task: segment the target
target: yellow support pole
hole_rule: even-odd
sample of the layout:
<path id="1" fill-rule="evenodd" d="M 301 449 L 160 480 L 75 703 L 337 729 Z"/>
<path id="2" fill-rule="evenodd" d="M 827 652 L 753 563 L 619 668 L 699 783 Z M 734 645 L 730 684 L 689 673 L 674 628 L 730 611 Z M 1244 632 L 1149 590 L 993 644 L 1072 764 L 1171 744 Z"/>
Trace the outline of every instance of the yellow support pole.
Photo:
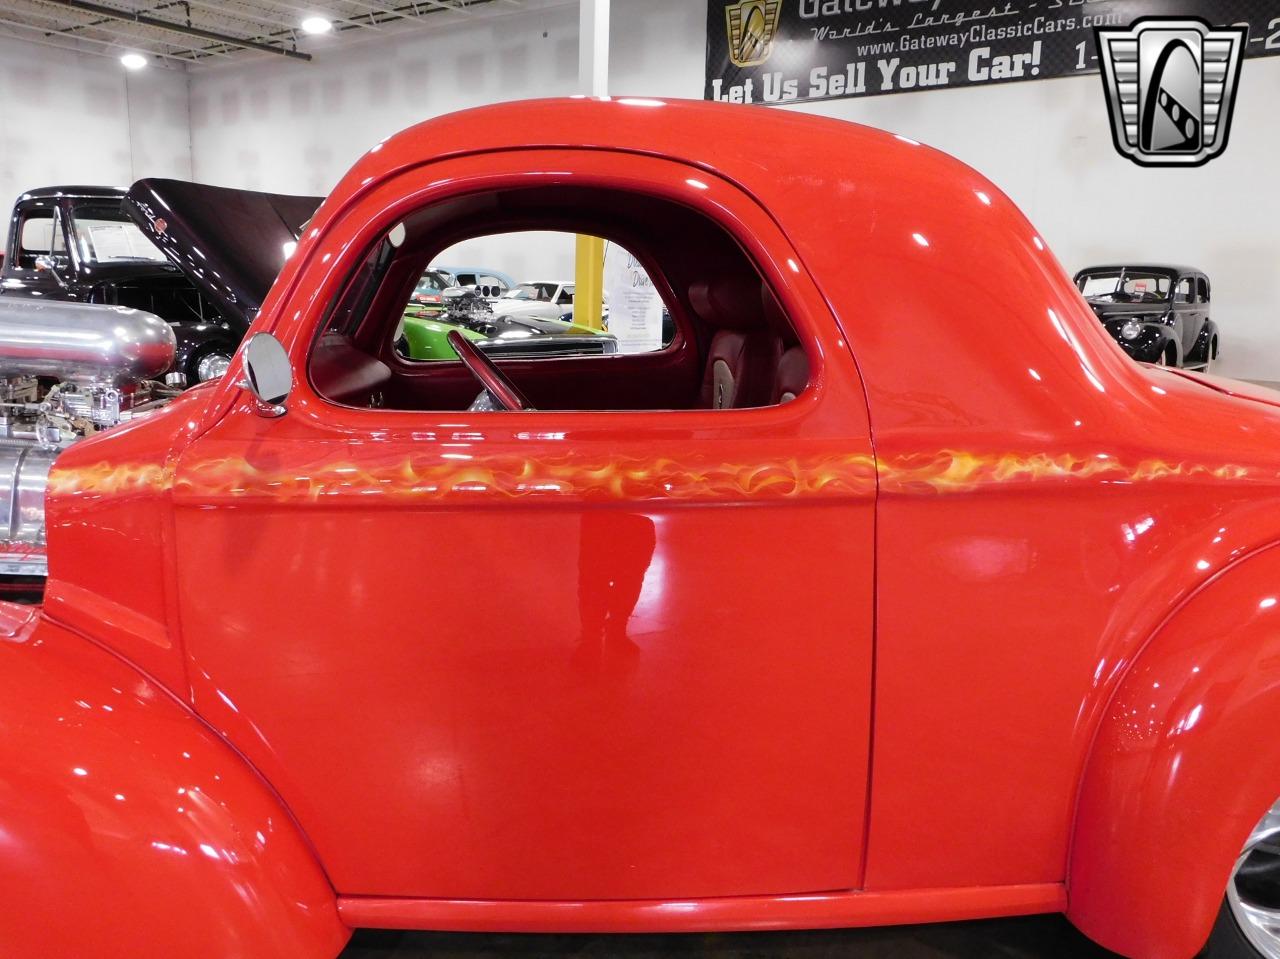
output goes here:
<path id="1" fill-rule="evenodd" d="M 576 238 L 576 270 L 574 304 L 574 321 L 576 325 L 595 330 L 603 329 L 602 313 L 603 295 L 603 278 L 605 242 L 602 238 L 579 234 Z"/>

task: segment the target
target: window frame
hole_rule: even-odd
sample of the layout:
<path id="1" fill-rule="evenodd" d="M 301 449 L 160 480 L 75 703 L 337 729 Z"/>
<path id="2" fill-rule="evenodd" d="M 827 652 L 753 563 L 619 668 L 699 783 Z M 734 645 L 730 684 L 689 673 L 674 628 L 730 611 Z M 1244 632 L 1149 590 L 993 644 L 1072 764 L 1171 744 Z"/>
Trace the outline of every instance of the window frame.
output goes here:
<path id="1" fill-rule="evenodd" d="M 433 159 L 400 169 L 364 189 L 332 202 L 332 211 L 300 241 L 292 269 L 275 287 L 250 331 L 277 333 L 296 372 L 290 407 L 325 430 L 365 432 L 373 425 L 388 434 L 462 424 L 503 430 L 517 428 L 523 436 L 541 428 L 658 428 L 664 423 L 674 429 L 768 426 L 808 416 L 834 392 L 850 397 L 866 415 L 865 388 L 836 316 L 780 224 L 753 196 L 713 172 L 679 159 L 602 149 L 548 148 L 499 149 L 444 159 Z M 779 405 L 723 410 L 692 408 L 649 410 L 542 410 L 475 414 L 465 411 L 351 407 L 329 399 L 315 389 L 309 360 L 324 330 L 330 305 L 374 245 L 399 221 L 426 206 L 467 195 L 516 188 L 531 184 L 614 189 L 654 196 L 690 207 L 726 232 L 743 251 L 784 310 L 809 361 L 810 373 L 806 387 L 794 401 Z M 231 375 L 220 380 L 220 416 L 237 408 L 252 415 L 252 407 L 236 402 L 242 392 Z M 622 356 L 619 360 L 640 365 L 666 359 L 669 351 Z M 835 389 L 828 370 L 835 361 L 850 382 Z"/>
<path id="2" fill-rule="evenodd" d="M 1174 303 L 1191 304 L 1196 303 L 1196 285 L 1195 278 L 1189 275 L 1179 276 L 1173 289 Z M 1187 288 L 1185 297 L 1178 291 L 1185 284 Z"/>
<path id="3" fill-rule="evenodd" d="M 57 243 L 62 218 L 59 203 L 51 201 L 32 201 L 19 208 L 15 233 L 14 249 L 15 253 L 15 267 L 30 272 L 38 272 L 33 260 L 40 256 L 61 257 L 69 261 L 65 238 L 63 237 L 63 250 L 58 252 Z M 28 224 L 35 218 L 49 221 L 49 231 L 50 245 L 48 249 L 36 250 L 27 248 L 24 244 L 24 235 Z"/>

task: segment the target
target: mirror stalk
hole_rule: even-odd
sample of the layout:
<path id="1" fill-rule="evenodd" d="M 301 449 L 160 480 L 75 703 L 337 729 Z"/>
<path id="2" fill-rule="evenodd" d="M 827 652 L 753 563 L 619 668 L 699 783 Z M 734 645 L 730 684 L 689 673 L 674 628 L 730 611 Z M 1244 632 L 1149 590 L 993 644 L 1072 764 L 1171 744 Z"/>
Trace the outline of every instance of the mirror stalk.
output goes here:
<path id="1" fill-rule="evenodd" d="M 253 394 L 256 400 L 255 408 L 259 415 L 269 418 L 280 417 L 287 412 L 286 401 L 293 385 L 292 367 L 285 349 L 273 335 L 263 332 L 250 337 L 243 347 L 243 360 L 244 378 L 237 384 Z"/>

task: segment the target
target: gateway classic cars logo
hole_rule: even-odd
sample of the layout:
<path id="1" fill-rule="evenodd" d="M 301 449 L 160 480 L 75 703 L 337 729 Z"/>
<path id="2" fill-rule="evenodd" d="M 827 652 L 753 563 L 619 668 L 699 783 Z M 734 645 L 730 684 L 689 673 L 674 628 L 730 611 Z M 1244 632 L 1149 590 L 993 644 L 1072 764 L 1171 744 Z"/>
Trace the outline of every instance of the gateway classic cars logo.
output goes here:
<path id="1" fill-rule="evenodd" d="M 1139 19 L 1127 29 L 1098 28 L 1095 32 L 1115 148 L 1140 166 L 1193 166 L 1205 163 L 1225 150 L 1247 29 L 1232 27 L 1216 29 L 1200 19 L 1155 17 Z"/>
<path id="2" fill-rule="evenodd" d="M 740 0 L 725 7 L 726 28 L 728 36 L 730 61 L 737 67 L 748 67 L 758 65 L 766 61 L 771 52 L 781 10 L 781 0 Z"/>

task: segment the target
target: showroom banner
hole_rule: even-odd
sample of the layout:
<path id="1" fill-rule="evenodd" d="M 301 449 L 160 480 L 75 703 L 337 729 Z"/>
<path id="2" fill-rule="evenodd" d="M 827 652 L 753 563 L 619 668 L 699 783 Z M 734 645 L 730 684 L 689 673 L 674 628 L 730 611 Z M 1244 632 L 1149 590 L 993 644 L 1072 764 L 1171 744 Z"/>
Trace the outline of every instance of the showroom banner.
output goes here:
<path id="1" fill-rule="evenodd" d="M 1095 72 L 1099 69 L 1094 28 L 1123 27 L 1144 16 L 1200 17 L 1215 26 L 1234 25 L 1248 27 L 1245 57 L 1280 55 L 1280 6 L 1270 0 L 1091 0 L 845 0 L 708 0 L 705 99 L 746 103 L 779 103 L 877 95 L 903 91 L 1040 79 Z"/>

